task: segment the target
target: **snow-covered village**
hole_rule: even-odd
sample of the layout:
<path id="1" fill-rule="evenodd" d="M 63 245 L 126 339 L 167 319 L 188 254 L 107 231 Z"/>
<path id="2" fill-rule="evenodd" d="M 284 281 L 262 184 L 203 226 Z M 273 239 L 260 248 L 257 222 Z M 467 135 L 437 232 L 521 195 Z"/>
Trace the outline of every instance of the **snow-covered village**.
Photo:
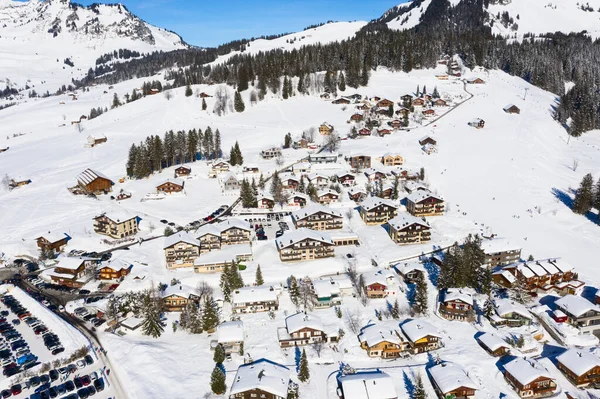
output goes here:
<path id="1" fill-rule="evenodd" d="M 319 23 L 302 31 L 229 42 L 218 47 L 196 47 L 172 31 L 150 24 L 121 4 L 78 5 L 68 0 L 0 0 L 0 368 L 0 397 L 22 399 L 77 398 L 388 399 L 597 398 L 600 394 L 600 201 L 600 72 L 593 60 L 600 58 L 600 0 L 577 3 L 571 0 L 417 0 L 389 5 L 373 19 Z"/>

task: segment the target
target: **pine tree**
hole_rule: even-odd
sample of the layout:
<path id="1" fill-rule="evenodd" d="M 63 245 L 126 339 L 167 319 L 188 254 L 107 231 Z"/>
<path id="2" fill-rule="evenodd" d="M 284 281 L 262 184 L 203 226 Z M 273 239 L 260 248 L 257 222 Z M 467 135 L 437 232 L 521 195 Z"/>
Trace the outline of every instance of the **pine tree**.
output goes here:
<path id="1" fill-rule="evenodd" d="M 479 278 L 479 284 L 478 291 L 483 294 L 488 295 L 491 293 L 492 287 L 492 283 L 493 277 L 491 268 L 489 267 L 480 267 L 479 270 L 480 275 Z"/>
<path id="2" fill-rule="evenodd" d="M 289 85 L 287 76 L 284 77 L 282 95 L 283 99 L 288 99 L 289 97 L 288 87 Z"/>
<path id="3" fill-rule="evenodd" d="M 264 190 L 265 186 L 265 180 L 263 175 L 262 172 L 259 178 L 258 187 L 262 190 Z"/>
<path id="4" fill-rule="evenodd" d="M 440 98 L 439 92 L 438 91 L 437 86 L 435 86 L 432 94 L 432 97 L 436 99 Z"/>
<path id="5" fill-rule="evenodd" d="M 229 162 L 231 166 L 234 166 L 238 164 L 237 155 L 235 148 L 235 146 L 232 146 L 230 152 Z"/>
<path id="6" fill-rule="evenodd" d="M 219 317 L 218 313 L 217 306 L 212 297 L 213 296 L 207 296 L 204 303 L 202 317 L 202 326 L 203 330 L 209 332 L 213 331 L 219 323 Z"/>
<path id="7" fill-rule="evenodd" d="M 420 87 L 418 84 L 417 87 L 415 95 L 416 97 L 420 97 Z"/>
<path id="8" fill-rule="evenodd" d="M 303 349 L 300 361 L 300 367 L 298 375 L 298 379 L 302 382 L 307 382 L 310 378 L 310 374 L 308 362 L 307 357 L 305 350 L 306 349 Z"/>
<path id="9" fill-rule="evenodd" d="M 425 84 L 423 88 L 422 94 L 425 95 L 427 94 L 427 90 Z"/>
<path id="10" fill-rule="evenodd" d="M 284 143 L 283 148 L 286 149 L 291 147 L 292 142 L 292 138 L 290 133 L 287 133 L 284 138 Z"/>
<path id="11" fill-rule="evenodd" d="M 345 77 L 343 72 L 340 72 L 340 74 L 338 78 L 338 87 L 339 91 L 344 91 L 346 90 L 346 86 Z"/>
<path id="12" fill-rule="evenodd" d="M 264 280 L 262 274 L 261 268 L 259 264 L 256 271 L 255 279 L 255 283 L 259 286 L 264 284 Z"/>
<path id="13" fill-rule="evenodd" d="M 203 98 L 202 101 L 202 110 L 205 111 L 207 110 L 207 104 L 205 98 Z"/>
<path id="14" fill-rule="evenodd" d="M 424 388 L 423 382 L 420 374 L 418 374 L 417 377 L 414 389 L 412 395 L 411 399 L 425 399 L 427 398 L 427 394 Z"/>
<path id="15" fill-rule="evenodd" d="M 243 165 L 243 158 L 242 153 L 237 140 L 236 141 L 234 145 L 234 149 L 236 153 L 236 158 L 238 166 L 239 165 Z"/>
<path id="16" fill-rule="evenodd" d="M 187 146 L 187 158 L 189 162 L 195 162 L 196 160 L 196 156 L 198 143 L 197 136 L 195 129 L 188 131 Z"/>
<path id="17" fill-rule="evenodd" d="M 185 90 L 185 96 L 188 97 L 192 96 L 193 94 L 192 88 L 191 87 L 189 83 L 188 83 Z"/>
<path id="18" fill-rule="evenodd" d="M 573 212 L 580 214 L 585 214 L 590 211 L 594 199 L 593 186 L 593 179 L 592 175 L 588 173 L 584 177 L 581 182 L 580 186 L 576 193 L 575 198 L 573 202 Z"/>
<path id="19" fill-rule="evenodd" d="M 399 319 L 400 310 L 398 301 L 399 300 L 395 299 L 394 304 L 391 310 L 391 312 L 392 318 L 397 319 Z"/>
<path id="20" fill-rule="evenodd" d="M 291 302 L 297 307 L 299 307 L 300 301 L 300 292 L 298 282 L 296 278 L 292 275 L 289 280 L 289 294 Z"/>
<path id="21" fill-rule="evenodd" d="M 137 151 L 137 147 L 133 143 L 129 151 L 128 158 L 126 166 L 126 172 L 127 176 L 132 177 L 134 176 L 134 169 L 136 162 Z"/>
<path id="22" fill-rule="evenodd" d="M 141 326 L 143 334 L 156 338 L 160 337 L 164 329 L 160 317 L 161 310 L 160 303 L 161 303 L 160 298 L 157 298 L 155 290 L 153 288 L 151 291 L 144 294 L 142 299 L 143 317 L 144 319 Z"/>
<path id="23" fill-rule="evenodd" d="M 227 389 L 226 384 L 226 380 L 225 375 L 220 367 L 216 365 L 211 375 L 211 389 L 214 394 L 220 395 L 225 393 Z"/>
<path id="24" fill-rule="evenodd" d="M 226 357 L 225 351 L 222 345 L 220 344 L 215 347 L 214 357 L 213 355 L 213 361 L 218 364 L 222 364 L 224 361 Z"/>
<path id="25" fill-rule="evenodd" d="M 224 298 L 225 302 L 230 302 L 232 290 L 231 289 L 231 284 L 229 280 L 230 274 L 229 267 L 230 267 L 228 263 L 225 263 L 225 264 L 222 271 L 220 279 L 220 287 L 222 291 Z"/>
<path id="26" fill-rule="evenodd" d="M 297 89 L 298 93 L 303 94 L 304 94 L 306 89 L 305 90 L 304 79 L 304 74 L 300 73 L 299 76 L 297 87 Z"/>
<path id="27" fill-rule="evenodd" d="M 270 192 L 273 196 L 273 198 L 275 202 L 280 204 L 282 203 L 284 198 L 283 193 L 283 185 L 279 176 L 279 175 L 278 171 L 275 171 L 273 175 L 272 174 Z"/>
<path id="28" fill-rule="evenodd" d="M 235 111 L 239 113 L 244 112 L 245 108 L 245 104 L 244 104 L 243 100 L 239 91 L 237 91 L 235 92 L 234 101 L 234 107 Z"/>
<path id="29" fill-rule="evenodd" d="M 417 314 L 421 315 L 426 313 L 428 308 L 428 304 L 427 285 L 423 273 L 418 273 L 416 280 L 416 291 L 413 306 L 413 311 Z"/>
<path id="30" fill-rule="evenodd" d="M 493 315 L 494 311 L 494 307 L 491 298 L 490 299 L 489 296 L 484 305 L 484 313 L 485 315 L 488 319 Z"/>
<path id="31" fill-rule="evenodd" d="M 213 158 L 217 159 L 222 157 L 221 140 L 221 135 L 219 129 L 215 130 L 214 141 Z"/>
<path id="32" fill-rule="evenodd" d="M 597 209 L 599 212 L 599 217 L 600 215 L 600 178 L 599 178 L 597 183 L 596 184 L 594 192 L 593 207 Z"/>
<path id="33" fill-rule="evenodd" d="M 117 93 L 114 93 L 113 100 L 111 108 L 112 109 L 116 108 L 122 105 L 118 97 Z"/>

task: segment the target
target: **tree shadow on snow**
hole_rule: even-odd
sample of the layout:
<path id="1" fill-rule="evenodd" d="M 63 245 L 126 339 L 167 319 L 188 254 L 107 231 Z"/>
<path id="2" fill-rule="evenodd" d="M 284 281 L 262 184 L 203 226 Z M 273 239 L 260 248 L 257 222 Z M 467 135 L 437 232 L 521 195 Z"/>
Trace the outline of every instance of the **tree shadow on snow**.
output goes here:
<path id="1" fill-rule="evenodd" d="M 437 265 L 435 264 L 430 260 L 427 260 L 423 262 L 423 266 L 427 273 L 430 281 L 436 288 L 439 276 L 439 269 Z"/>
<path id="2" fill-rule="evenodd" d="M 569 208 L 571 209 L 573 205 L 573 200 L 569 194 L 569 193 L 557 188 L 552 188 L 552 194 L 565 205 Z"/>
<path id="3" fill-rule="evenodd" d="M 404 370 L 403 373 L 403 378 L 406 390 L 408 394 L 408 396 L 412 398 L 415 390 L 415 385 L 412 380 L 407 374 Z"/>
<path id="4" fill-rule="evenodd" d="M 589 300 L 590 302 L 595 303 L 595 299 L 596 293 L 598 290 L 597 288 L 590 286 L 585 286 L 582 292 L 581 296 Z"/>
<path id="5" fill-rule="evenodd" d="M 556 363 L 555 358 L 565 352 L 567 349 L 559 346 L 548 344 L 544 344 L 542 351 L 540 355 L 541 357 L 548 358 L 554 363 Z"/>

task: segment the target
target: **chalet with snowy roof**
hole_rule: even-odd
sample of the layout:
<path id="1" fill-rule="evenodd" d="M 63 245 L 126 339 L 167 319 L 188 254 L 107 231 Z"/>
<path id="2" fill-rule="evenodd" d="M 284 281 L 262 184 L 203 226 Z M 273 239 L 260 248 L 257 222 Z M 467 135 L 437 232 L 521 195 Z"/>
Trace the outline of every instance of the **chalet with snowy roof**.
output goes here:
<path id="1" fill-rule="evenodd" d="M 420 178 L 420 172 L 400 167 L 397 167 L 393 169 L 392 168 L 391 173 L 394 177 L 398 177 L 398 179 L 402 181 L 406 181 L 419 180 Z"/>
<path id="2" fill-rule="evenodd" d="M 406 206 L 407 210 L 411 215 L 420 217 L 427 216 L 436 216 L 443 215 L 445 210 L 444 201 L 441 197 L 429 191 L 422 190 L 418 190 L 406 197 Z"/>
<path id="3" fill-rule="evenodd" d="M 391 166 L 389 167 L 397 166 L 401 166 L 404 164 L 404 160 L 402 156 L 398 154 L 386 153 L 379 159 L 381 163 L 385 166 Z"/>
<path id="4" fill-rule="evenodd" d="M 347 172 L 340 172 L 335 175 L 335 176 L 337 180 L 342 186 L 346 187 L 350 187 L 354 185 L 355 183 L 356 176 L 354 174 Z"/>
<path id="5" fill-rule="evenodd" d="M 383 99 L 377 102 L 377 107 L 385 108 L 389 108 L 389 107 L 394 105 L 394 102 L 390 100 L 386 99 Z"/>
<path id="6" fill-rule="evenodd" d="M 309 197 L 304 194 L 300 193 L 294 193 L 289 197 L 288 201 L 288 205 L 291 206 L 297 206 L 302 207 L 306 206 L 309 201 Z"/>
<path id="7" fill-rule="evenodd" d="M 482 79 L 478 77 L 474 77 L 476 78 L 470 78 L 466 80 L 468 84 L 485 84 L 485 81 Z"/>
<path id="8" fill-rule="evenodd" d="M 415 107 L 423 107 L 425 104 L 425 99 L 421 98 L 416 98 L 412 100 L 412 106 Z"/>
<path id="9" fill-rule="evenodd" d="M 381 128 L 377 129 L 377 134 L 381 137 L 386 136 L 384 135 L 389 135 L 393 132 L 391 130 L 384 128 Z"/>
<path id="10" fill-rule="evenodd" d="M 261 156 L 265 159 L 270 159 L 280 157 L 282 154 L 281 148 L 277 147 L 272 147 L 261 151 Z"/>
<path id="11" fill-rule="evenodd" d="M 520 114 L 520 110 L 517 106 L 513 104 L 509 104 L 503 108 L 504 112 L 510 114 Z"/>
<path id="12" fill-rule="evenodd" d="M 273 287 L 262 285 L 263 286 L 245 287 L 239 288 L 232 293 L 231 301 L 233 313 L 249 313 L 264 312 L 277 310 L 279 305 L 277 293 Z"/>
<path id="13" fill-rule="evenodd" d="M 329 177 L 323 174 L 317 173 L 312 173 L 306 176 L 308 180 L 313 186 L 318 187 L 325 187 L 329 185 Z"/>
<path id="14" fill-rule="evenodd" d="M 371 166 L 371 158 L 369 155 L 361 154 L 356 154 L 346 158 L 347 161 L 350 165 L 352 169 L 356 170 L 360 170 L 368 168 L 372 167 Z"/>
<path id="15" fill-rule="evenodd" d="M 128 191 L 121 189 L 119 193 L 116 197 L 115 199 L 118 201 L 119 201 L 131 198 L 132 197 L 132 193 Z"/>
<path id="16" fill-rule="evenodd" d="M 240 219 L 234 218 L 230 218 L 221 222 L 216 225 L 220 232 L 221 242 L 221 246 L 230 245 L 247 244 L 251 244 L 251 235 L 252 229 L 249 223 Z"/>
<path id="17" fill-rule="evenodd" d="M 403 127 L 404 125 L 404 123 L 398 119 L 393 119 L 395 120 L 390 121 L 386 124 L 389 124 L 387 125 L 394 129 L 399 129 Z"/>
<path id="18" fill-rule="evenodd" d="M 173 269 L 194 266 L 194 259 L 200 255 L 200 242 L 190 234 L 184 231 L 182 231 L 166 237 L 163 248 L 165 255 L 167 269 Z"/>
<path id="19" fill-rule="evenodd" d="M 65 233 L 52 232 L 50 231 L 45 234 L 35 239 L 38 247 L 41 251 L 45 251 L 62 252 L 67 244 L 67 242 L 72 238 Z"/>
<path id="20" fill-rule="evenodd" d="M 496 327 L 501 326 L 519 327 L 525 325 L 530 325 L 532 322 L 532 316 L 525 306 L 510 299 L 496 298 L 493 303 L 495 314 L 491 315 L 490 320 L 491 324 Z"/>
<path id="21" fill-rule="evenodd" d="M 310 173 L 311 169 L 311 163 L 307 161 L 304 161 L 296 163 L 292 166 L 292 172 L 295 174 L 301 174 Z"/>
<path id="22" fill-rule="evenodd" d="M 600 360 L 594 353 L 577 348 L 575 349 L 568 349 L 556 358 L 557 367 L 574 386 L 579 387 L 583 387 L 600 383 Z"/>
<path id="23" fill-rule="evenodd" d="M 185 183 L 182 179 L 167 179 L 157 185 L 156 189 L 158 193 L 170 194 L 179 192 L 183 191 Z"/>
<path id="24" fill-rule="evenodd" d="M 492 356 L 497 357 L 501 357 L 509 353 L 511 348 L 509 344 L 501 338 L 494 334 L 485 332 L 487 333 L 483 333 L 476 338 L 481 347 L 485 350 Z"/>
<path id="25" fill-rule="evenodd" d="M 450 320 L 473 322 L 475 318 L 473 295 L 461 289 L 449 288 L 448 289 L 441 291 L 439 297 L 439 315 L 447 319 Z"/>
<path id="26" fill-rule="evenodd" d="M 371 130 L 367 128 L 363 128 L 358 131 L 359 136 L 370 136 L 371 134 Z"/>
<path id="27" fill-rule="evenodd" d="M 441 347 L 441 336 L 437 329 L 427 322 L 419 319 L 410 319 L 401 324 L 400 326 L 409 343 L 411 352 L 415 354 L 429 352 L 437 349 Z"/>
<path id="28" fill-rule="evenodd" d="M 228 245 L 219 250 L 214 250 L 209 252 L 203 253 L 198 257 L 193 260 L 193 265 L 195 273 L 213 273 L 222 272 L 226 266 L 237 265 L 241 262 L 252 260 L 253 256 L 250 244 L 237 244 L 235 245 Z"/>
<path id="29" fill-rule="evenodd" d="M 113 238 L 118 239 L 135 235 L 138 231 L 138 227 L 139 219 L 136 215 L 122 212 L 118 213 L 112 213 L 110 214 L 104 213 L 94 218 L 94 231 L 99 234 L 108 236 Z"/>
<path id="30" fill-rule="evenodd" d="M 366 102 L 356 106 L 356 109 L 364 111 L 369 111 L 371 107 L 370 104 Z"/>
<path id="31" fill-rule="evenodd" d="M 397 216 L 398 206 L 394 201 L 376 197 L 369 197 L 359 205 L 359 212 L 366 225 L 380 225 L 385 223 Z"/>
<path id="32" fill-rule="evenodd" d="M 343 218 L 341 213 L 324 206 L 314 204 L 292 213 L 291 218 L 296 228 L 306 228 L 314 230 L 334 230 L 341 229 L 343 225 Z"/>
<path id="33" fill-rule="evenodd" d="M 398 290 L 398 283 L 395 275 L 391 271 L 384 269 L 374 270 L 376 271 L 364 272 L 361 276 L 366 292 L 368 298 L 384 298 L 390 295 L 395 295 Z"/>
<path id="34" fill-rule="evenodd" d="M 351 101 L 349 99 L 342 97 L 338 99 L 332 101 L 332 104 L 340 104 L 345 105 L 350 104 Z"/>
<path id="35" fill-rule="evenodd" d="M 357 202 L 361 202 L 364 198 L 366 198 L 368 193 L 364 187 L 358 187 L 354 186 L 356 187 L 351 187 L 348 191 L 348 195 L 350 200 Z"/>
<path id="36" fill-rule="evenodd" d="M 517 281 L 521 281 L 527 290 L 531 292 L 547 292 L 551 290 L 567 293 L 571 290 L 578 293 L 582 288 L 577 280 L 578 276 L 572 267 L 563 261 L 558 259 L 521 262 L 507 265 L 494 271 L 493 276 L 493 281 L 502 286 L 512 288 Z M 571 282 L 572 286 L 562 284 Z"/>
<path id="37" fill-rule="evenodd" d="M 447 102 L 444 100 L 440 98 L 438 98 L 434 100 L 433 101 L 432 103 L 433 107 L 445 107 L 447 106 Z"/>
<path id="38" fill-rule="evenodd" d="M 322 153 L 314 153 L 309 155 L 308 159 L 311 164 L 319 164 L 336 163 L 338 159 L 338 154 L 336 153 L 332 153 L 324 152 Z"/>
<path id="39" fill-rule="evenodd" d="M 239 191 L 241 183 L 235 174 L 230 172 L 231 173 L 228 173 L 223 177 L 222 182 L 223 190 L 228 192 L 235 191 Z"/>
<path id="40" fill-rule="evenodd" d="M 301 138 L 297 140 L 295 140 L 292 144 L 292 148 L 297 149 L 301 149 L 308 148 L 309 143 L 308 142 L 305 138 Z"/>
<path id="41" fill-rule="evenodd" d="M 402 117 L 408 117 L 408 116 L 410 113 L 410 109 L 409 109 L 405 107 L 399 107 L 395 112 L 396 115 Z"/>
<path id="42" fill-rule="evenodd" d="M 341 296 L 341 291 L 340 284 L 336 281 L 329 279 L 324 279 L 322 280 L 313 280 L 312 284 L 315 295 L 317 300 L 315 304 L 315 308 L 325 308 L 339 305 L 342 303 Z"/>
<path id="43" fill-rule="evenodd" d="M 387 222 L 388 226 L 388 233 L 391 239 L 398 245 L 413 244 L 425 242 L 429 241 L 431 238 L 431 228 L 427 222 L 410 214 L 402 213 Z"/>
<path id="44" fill-rule="evenodd" d="M 286 367 L 266 359 L 261 359 L 252 363 L 241 365 L 237 371 L 229 392 L 229 399 L 253 399 L 257 398 L 272 399 L 287 399 L 291 373 L 290 370 Z"/>
<path id="45" fill-rule="evenodd" d="M 291 347 L 308 345 L 318 342 L 337 342 L 338 338 L 337 333 L 328 334 L 321 319 L 317 315 L 300 312 L 285 318 L 285 327 L 278 328 L 278 338 L 281 348 Z"/>
<path id="46" fill-rule="evenodd" d="M 400 98 L 402 102 L 403 103 L 412 102 L 413 96 L 410 94 L 404 94 L 406 95 L 402 95 Z M 401 104 L 399 103 L 399 105 L 403 105 Z"/>
<path id="47" fill-rule="evenodd" d="M 436 116 L 435 110 L 431 109 L 427 109 L 425 110 L 424 110 L 420 113 L 425 117 L 432 117 Z"/>
<path id="48" fill-rule="evenodd" d="M 271 194 L 262 192 L 264 193 L 259 194 L 257 198 L 257 204 L 259 209 L 273 209 L 275 205 L 275 202 L 273 197 Z"/>
<path id="49" fill-rule="evenodd" d="M 332 125 L 326 122 L 325 122 L 319 126 L 319 133 L 322 135 L 329 135 L 333 132 L 334 128 Z"/>
<path id="50" fill-rule="evenodd" d="M 295 175 L 292 175 L 286 174 L 282 176 L 280 176 L 280 177 L 282 184 L 284 188 L 293 190 L 297 190 L 298 187 L 300 183 L 300 178 Z"/>
<path id="51" fill-rule="evenodd" d="M 276 245 L 281 261 L 287 262 L 292 261 L 302 261 L 326 258 L 334 256 L 334 248 L 335 244 L 330 236 L 324 232 L 303 228 L 286 232 L 275 240 Z"/>
<path id="52" fill-rule="evenodd" d="M 566 314 L 568 318 L 567 322 L 575 327 L 583 334 L 595 334 L 600 331 L 600 307 L 597 305 L 580 296 L 570 295 L 566 295 L 555 302 L 556 307 Z"/>
<path id="53" fill-rule="evenodd" d="M 388 179 L 386 174 L 385 171 L 378 169 L 374 168 L 370 168 L 363 171 L 364 174 L 371 182 Z"/>
<path id="54" fill-rule="evenodd" d="M 166 310 L 170 312 L 181 312 L 186 307 L 188 303 L 193 302 L 198 303 L 200 299 L 195 289 L 191 287 L 180 284 L 168 286 L 164 291 L 161 292 L 161 298 Z"/>
<path id="55" fill-rule="evenodd" d="M 321 204 L 325 205 L 329 204 L 333 202 L 337 202 L 339 199 L 340 194 L 333 190 L 329 189 L 323 189 L 317 191 L 317 201 Z"/>
<path id="56" fill-rule="evenodd" d="M 212 224 L 206 224 L 201 226 L 196 233 L 196 237 L 200 243 L 200 252 L 203 253 L 208 252 L 213 250 L 217 250 L 221 248 L 221 234 L 220 230 L 216 225 Z"/>
<path id="57" fill-rule="evenodd" d="M 378 370 L 376 371 L 365 371 L 342 375 L 338 376 L 338 387 L 337 394 L 340 399 L 398 399 L 398 395 L 395 388 L 393 379 L 387 374 Z"/>
<path id="58" fill-rule="evenodd" d="M 228 162 L 224 161 L 217 161 L 211 166 L 211 170 L 217 174 L 225 172 L 228 172 L 230 169 L 230 165 Z"/>
<path id="59" fill-rule="evenodd" d="M 505 378 L 521 398 L 538 398 L 552 396 L 556 391 L 557 385 L 555 380 L 547 369 L 543 367 L 540 363 L 533 359 L 516 358 L 504 365 L 504 374 Z"/>
<path id="60" fill-rule="evenodd" d="M 397 322 L 385 322 L 377 324 L 370 324 L 362 328 L 358 336 L 361 348 L 366 351 L 369 357 L 376 357 L 384 359 L 391 359 L 399 357 L 409 349 L 409 344 L 406 340 L 401 332 Z"/>
<path id="61" fill-rule="evenodd" d="M 410 283 L 414 283 L 419 277 L 423 277 L 426 275 L 426 271 L 422 263 L 412 261 L 414 262 L 406 262 L 395 264 L 393 267 L 399 275 L 403 278 L 405 282 Z"/>
<path id="62" fill-rule="evenodd" d="M 188 176 L 190 175 L 192 171 L 191 167 L 180 165 L 175 170 L 175 177 Z"/>
<path id="63" fill-rule="evenodd" d="M 351 121 L 355 122 L 359 122 L 363 120 L 363 115 L 359 113 L 354 113 L 350 118 Z M 364 107 L 367 104 L 363 104 Z M 367 108 L 368 110 L 368 105 Z"/>
<path id="64" fill-rule="evenodd" d="M 86 148 L 92 148 L 100 144 L 107 142 L 107 140 L 106 136 L 99 137 L 95 137 L 91 135 L 90 134 L 87 138 L 87 142 L 85 145 Z M 85 116 L 82 116 L 83 119 L 87 119 L 87 117 L 83 118 Z"/>
<path id="65" fill-rule="evenodd" d="M 485 125 L 485 121 L 483 119 L 477 118 L 473 120 L 469 122 L 468 121 L 468 125 L 477 129 L 481 129 L 484 128 Z"/>
<path id="66" fill-rule="evenodd" d="M 78 186 L 84 193 L 89 194 L 105 194 L 111 191 L 114 184 L 114 182 L 100 172 L 91 169 L 87 169 L 80 174 L 76 178 Z"/>
<path id="67" fill-rule="evenodd" d="M 130 274 L 133 267 L 133 263 L 124 260 L 119 258 L 115 259 L 113 258 L 108 262 L 104 264 L 98 269 L 97 274 L 97 279 L 102 280 L 119 280 Z"/>
<path id="68" fill-rule="evenodd" d="M 243 321 L 239 320 L 229 321 L 221 323 L 217 328 L 217 343 L 222 346 L 226 354 L 239 353 L 242 347 L 245 338 Z"/>
<path id="69" fill-rule="evenodd" d="M 53 270 L 49 271 L 47 274 L 55 284 L 72 288 L 80 288 L 86 283 L 88 279 L 84 278 L 86 267 L 90 265 L 91 261 L 85 258 L 69 257 L 62 256 L 56 259 L 58 262 Z"/>
<path id="70" fill-rule="evenodd" d="M 431 367 L 428 371 L 434 389 L 440 399 L 455 398 L 473 399 L 479 387 L 468 375 L 468 374 L 459 364 L 448 362 L 444 362 Z"/>
<path id="71" fill-rule="evenodd" d="M 521 257 L 521 248 L 511 243 L 510 241 L 502 239 L 484 239 L 481 244 L 481 246 L 485 254 L 484 264 L 492 267 L 508 265 L 514 263 L 519 262 Z"/>
<path id="72" fill-rule="evenodd" d="M 424 183 L 413 181 L 408 181 L 403 185 L 405 191 L 410 194 L 416 191 L 429 191 L 429 189 Z"/>
<path id="73" fill-rule="evenodd" d="M 425 136 L 419 140 L 419 143 L 421 146 L 429 144 L 433 145 L 437 145 L 437 141 L 429 136 Z"/>

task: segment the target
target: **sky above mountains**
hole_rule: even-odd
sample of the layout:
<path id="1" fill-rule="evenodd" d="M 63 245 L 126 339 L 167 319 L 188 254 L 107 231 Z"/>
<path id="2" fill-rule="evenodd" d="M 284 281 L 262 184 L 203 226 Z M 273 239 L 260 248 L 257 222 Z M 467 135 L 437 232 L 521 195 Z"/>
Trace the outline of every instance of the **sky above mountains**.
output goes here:
<path id="1" fill-rule="evenodd" d="M 186 42 L 199 46 L 214 46 L 237 39 L 300 31 L 310 25 L 332 20 L 337 21 L 370 20 L 380 16 L 388 9 L 405 1 L 403 0 L 253 0 L 231 0 L 217 1 L 195 0 L 120 0 L 130 11 L 151 24 L 174 31 L 183 37 Z M 91 4 L 99 0 L 75 1 L 87 5 Z"/>

